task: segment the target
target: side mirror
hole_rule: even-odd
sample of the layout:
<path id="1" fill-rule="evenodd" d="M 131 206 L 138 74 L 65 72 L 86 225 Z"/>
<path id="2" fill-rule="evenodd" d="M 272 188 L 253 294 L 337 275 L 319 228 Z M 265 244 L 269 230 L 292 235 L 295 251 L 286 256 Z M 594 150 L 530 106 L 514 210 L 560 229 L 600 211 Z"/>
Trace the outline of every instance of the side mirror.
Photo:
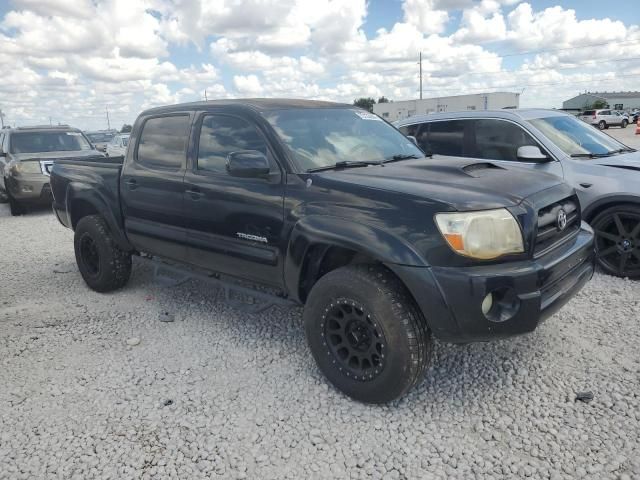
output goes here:
<path id="1" fill-rule="evenodd" d="M 542 163 L 546 162 L 550 160 L 548 156 L 542 153 L 538 146 L 522 146 L 518 148 L 517 152 L 517 156 L 518 160 L 529 162 Z"/>
<path id="2" fill-rule="evenodd" d="M 247 178 L 254 178 L 264 176 L 269 174 L 270 168 L 269 162 L 265 155 L 261 152 L 256 150 L 242 150 L 229 153 L 226 159 L 226 167 L 229 174 L 233 176 Z"/>
<path id="3" fill-rule="evenodd" d="M 407 135 L 406 137 L 413 143 L 417 146 L 418 146 L 418 142 L 415 136 L 411 135 Z"/>

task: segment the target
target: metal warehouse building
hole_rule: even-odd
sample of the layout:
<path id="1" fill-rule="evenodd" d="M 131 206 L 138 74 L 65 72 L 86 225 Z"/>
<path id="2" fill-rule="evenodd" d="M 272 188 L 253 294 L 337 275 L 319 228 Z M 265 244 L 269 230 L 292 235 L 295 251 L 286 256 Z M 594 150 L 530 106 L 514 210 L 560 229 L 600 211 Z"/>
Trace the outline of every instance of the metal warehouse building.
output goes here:
<path id="1" fill-rule="evenodd" d="M 481 110 L 511 108 L 518 108 L 520 94 L 508 92 L 493 92 L 476 94 L 442 97 L 375 104 L 373 108 L 374 112 L 390 122 L 415 115 L 438 112 L 446 112 L 472 110 Z"/>
<path id="2" fill-rule="evenodd" d="M 592 106 L 595 101 L 603 101 L 607 104 L 607 108 L 618 110 L 627 110 L 640 108 L 640 92 L 586 92 L 563 102 L 563 110 L 574 110 L 579 111 Z"/>

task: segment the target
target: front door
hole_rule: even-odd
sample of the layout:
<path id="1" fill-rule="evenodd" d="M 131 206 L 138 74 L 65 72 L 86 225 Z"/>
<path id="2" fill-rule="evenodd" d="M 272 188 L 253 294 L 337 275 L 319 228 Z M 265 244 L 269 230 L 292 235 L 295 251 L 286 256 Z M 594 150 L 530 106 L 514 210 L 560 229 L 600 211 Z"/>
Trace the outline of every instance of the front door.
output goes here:
<path id="1" fill-rule="evenodd" d="M 191 117 L 188 113 L 149 117 L 144 120 L 134 148 L 124 164 L 120 188 L 125 227 L 128 238 L 138 250 L 155 255 L 181 261 L 186 260 L 185 234 L 183 205 L 184 177 L 186 166 L 186 154 Z"/>
<path id="2" fill-rule="evenodd" d="M 276 286 L 283 286 L 283 258 L 287 247 L 283 232 L 284 223 L 283 212 L 284 190 L 283 174 L 264 136 L 251 120 L 233 115 L 202 113 L 196 122 L 193 155 L 190 166 L 185 175 L 184 192 L 185 215 L 189 262 L 206 269 L 238 276 L 258 282 Z M 241 150 L 257 150 L 265 154 L 271 163 L 271 174 L 258 178 L 242 178 L 229 175 L 226 168 L 226 158 L 229 153 Z"/>

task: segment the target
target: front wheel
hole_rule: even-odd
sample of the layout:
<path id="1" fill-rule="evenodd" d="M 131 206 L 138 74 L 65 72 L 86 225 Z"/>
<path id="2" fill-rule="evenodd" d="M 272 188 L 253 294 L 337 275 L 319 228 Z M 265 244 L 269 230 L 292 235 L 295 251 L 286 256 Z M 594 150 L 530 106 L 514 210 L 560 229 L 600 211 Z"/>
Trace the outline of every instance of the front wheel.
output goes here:
<path id="1" fill-rule="evenodd" d="M 628 121 L 626 120 L 622 120 L 621 127 L 622 129 L 623 127 L 623 129 L 627 127 L 628 123 Z"/>
<path id="2" fill-rule="evenodd" d="M 8 201 L 10 209 L 10 212 L 12 216 L 19 216 L 24 214 L 26 210 L 25 209 L 24 205 L 20 203 L 12 196 L 10 192 L 7 192 Z"/>
<path id="3" fill-rule="evenodd" d="M 128 282 L 132 267 L 131 254 L 119 248 L 112 236 L 103 218 L 98 215 L 90 215 L 82 218 L 78 223 L 75 230 L 74 245 L 76 259 L 79 270 L 86 284 L 92 289 L 99 292 L 109 292 L 122 287 Z"/>
<path id="4" fill-rule="evenodd" d="M 598 264 L 607 273 L 619 277 L 640 278 L 640 207 L 633 205 L 620 205 L 606 210 L 597 215 L 591 223 L 595 231 L 596 237 L 596 246 L 598 257 Z"/>
<path id="5" fill-rule="evenodd" d="M 366 265 L 356 265 L 339 268 L 326 274 L 315 284 L 309 295 L 304 311 L 304 321 L 307 340 L 313 355 L 321 371 L 335 387 L 356 400 L 368 403 L 382 403 L 391 401 L 403 395 L 421 381 L 430 362 L 432 350 L 432 339 L 425 321 L 405 288 L 396 277 L 382 266 Z"/>
<path id="6" fill-rule="evenodd" d="M 600 121 L 598 124 L 598 128 L 601 130 L 603 130 L 608 127 L 607 126 L 605 121 Z"/>

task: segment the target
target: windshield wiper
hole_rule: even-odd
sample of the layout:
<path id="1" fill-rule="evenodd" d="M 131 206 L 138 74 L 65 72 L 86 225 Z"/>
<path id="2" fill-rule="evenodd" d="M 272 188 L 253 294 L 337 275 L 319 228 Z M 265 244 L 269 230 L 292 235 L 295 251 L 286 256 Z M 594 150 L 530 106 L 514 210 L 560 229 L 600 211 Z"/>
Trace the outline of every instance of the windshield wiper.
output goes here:
<path id="1" fill-rule="evenodd" d="M 617 152 L 609 152 L 605 153 L 581 153 L 571 154 L 572 159 L 573 158 L 597 158 L 606 157 L 611 155 Z"/>
<path id="2" fill-rule="evenodd" d="M 614 151 L 611 153 L 619 153 L 632 152 L 636 152 L 637 150 L 633 148 L 626 147 Z"/>
<path id="3" fill-rule="evenodd" d="M 311 173 L 323 171 L 337 169 L 350 168 L 363 167 L 371 165 L 382 165 L 383 162 L 377 161 L 339 161 L 332 165 L 331 165 L 309 169 L 306 171 Z"/>
<path id="4" fill-rule="evenodd" d="M 417 155 L 413 154 L 397 154 L 392 156 L 385 159 L 382 163 L 388 163 L 392 162 L 405 160 L 410 159 L 415 159 L 422 158 Z"/>

